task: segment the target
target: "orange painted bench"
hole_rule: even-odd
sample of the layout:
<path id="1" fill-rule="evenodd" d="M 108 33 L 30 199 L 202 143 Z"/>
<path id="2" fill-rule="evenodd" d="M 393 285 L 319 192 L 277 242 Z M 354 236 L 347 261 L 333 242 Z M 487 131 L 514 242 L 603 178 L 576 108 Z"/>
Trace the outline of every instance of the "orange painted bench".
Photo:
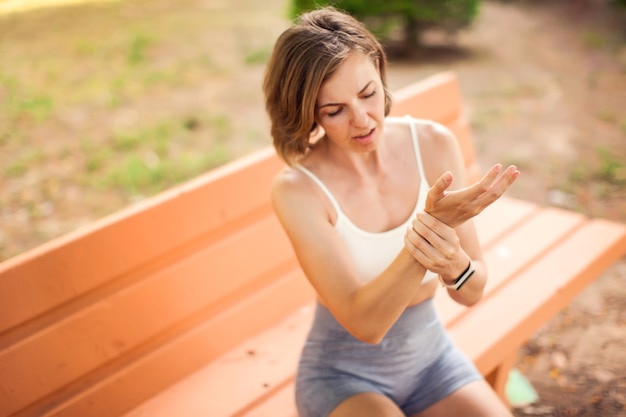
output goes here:
<path id="1" fill-rule="evenodd" d="M 263 149 L 68 235 L 52 241 L 0 264 L 0 416 L 127 416 L 294 417 L 293 384 L 296 361 L 313 313 L 313 294 L 271 209 L 268 184 L 282 165 L 271 149 Z M 475 219 L 491 277 L 483 301 L 468 310 L 438 293 L 435 304 L 453 337 L 504 400 L 505 380 L 521 345 L 626 251 L 626 227 L 621 224 L 504 197 Z M 479 175 L 469 128 L 463 116 L 460 89 L 453 73 L 442 73 L 396 92 L 393 114 L 433 119 L 449 127 L 459 138 L 470 177 Z"/>

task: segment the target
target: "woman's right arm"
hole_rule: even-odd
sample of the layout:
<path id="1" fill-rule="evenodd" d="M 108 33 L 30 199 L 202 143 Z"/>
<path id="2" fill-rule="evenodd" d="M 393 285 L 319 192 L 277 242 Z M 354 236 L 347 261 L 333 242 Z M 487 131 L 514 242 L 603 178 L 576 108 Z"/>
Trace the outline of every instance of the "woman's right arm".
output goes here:
<path id="1" fill-rule="evenodd" d="M 340 238 L 331 222 L 328 211 L 310 180 L 295 170 L 288 169 L 277 176 L 272 185 L 272 202 L 278 218 L 291 242 L 300 265 L 324 305 L 332 312 L 335 317 L 353 336 L 367 343 L 378 343 L 412 300 L 421 283 L 425 270 L 403 247 L 392 262 L 381 274 L 365 284 L 361 283 L 344 243 Z"/>

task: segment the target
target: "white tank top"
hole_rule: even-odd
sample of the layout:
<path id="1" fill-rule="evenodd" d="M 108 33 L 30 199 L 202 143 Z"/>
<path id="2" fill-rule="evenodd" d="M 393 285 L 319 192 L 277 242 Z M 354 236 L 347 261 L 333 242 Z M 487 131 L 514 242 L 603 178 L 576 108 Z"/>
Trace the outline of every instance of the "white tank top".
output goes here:
<path id="1" fill-rule="evenodd" d="M 356 226 L 342 211 L 337 201 L 322 181 L 309 170 L 298 164 L 294 166 L 308 176 L 319 186 L 331 202 L 336 212 L 335 228 L 342 239 L 345 243 L 354 263 L 355 269 L 361 278 L 362 282 L 367 282 L 381 273 L 393 260 L 398 254 L 404 245 L 404 235 L 418 211 L 424 210 L 427 193 L 430 188 L 425 175 L 415 126 L 411 117 L 406 117 L 410 130 L 420 178 L 419 194 L 414 209 L 408 219 L 398 226 L 390 230 L 378 233 L 365 231 Z M 427 270 L 423 283 L 434 279 L 437 275 Z"/>

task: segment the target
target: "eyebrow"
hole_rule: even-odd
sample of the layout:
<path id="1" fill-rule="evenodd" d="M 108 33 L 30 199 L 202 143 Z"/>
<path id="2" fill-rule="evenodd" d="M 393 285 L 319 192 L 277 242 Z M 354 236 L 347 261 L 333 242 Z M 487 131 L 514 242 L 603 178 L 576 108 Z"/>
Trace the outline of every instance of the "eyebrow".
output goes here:
<path id="1" fill-rule="evenodd" d="M 335 106 L 339 106 L 343 104 L 341 103 L 327 103 L 316 107 L 319 109 L 326 107 Z M 369 88 L 369 87 L 373 82 L 374 81 L 369 81 L 358 93 L 359 95 Z"/>

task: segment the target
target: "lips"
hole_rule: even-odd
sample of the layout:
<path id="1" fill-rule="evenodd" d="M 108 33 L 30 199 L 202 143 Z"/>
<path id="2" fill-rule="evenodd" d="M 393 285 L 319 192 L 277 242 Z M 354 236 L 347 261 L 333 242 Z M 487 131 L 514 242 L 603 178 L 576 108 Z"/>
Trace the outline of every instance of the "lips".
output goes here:
<path id="1" fill-rule="evenodd" d="M 375 128 L 374 128 L 370 130 L 361 135 L 355 136 L 354 139 L 358 141 L 362 141 L 370 138 L 373 134 L 375 130 Z"/>

